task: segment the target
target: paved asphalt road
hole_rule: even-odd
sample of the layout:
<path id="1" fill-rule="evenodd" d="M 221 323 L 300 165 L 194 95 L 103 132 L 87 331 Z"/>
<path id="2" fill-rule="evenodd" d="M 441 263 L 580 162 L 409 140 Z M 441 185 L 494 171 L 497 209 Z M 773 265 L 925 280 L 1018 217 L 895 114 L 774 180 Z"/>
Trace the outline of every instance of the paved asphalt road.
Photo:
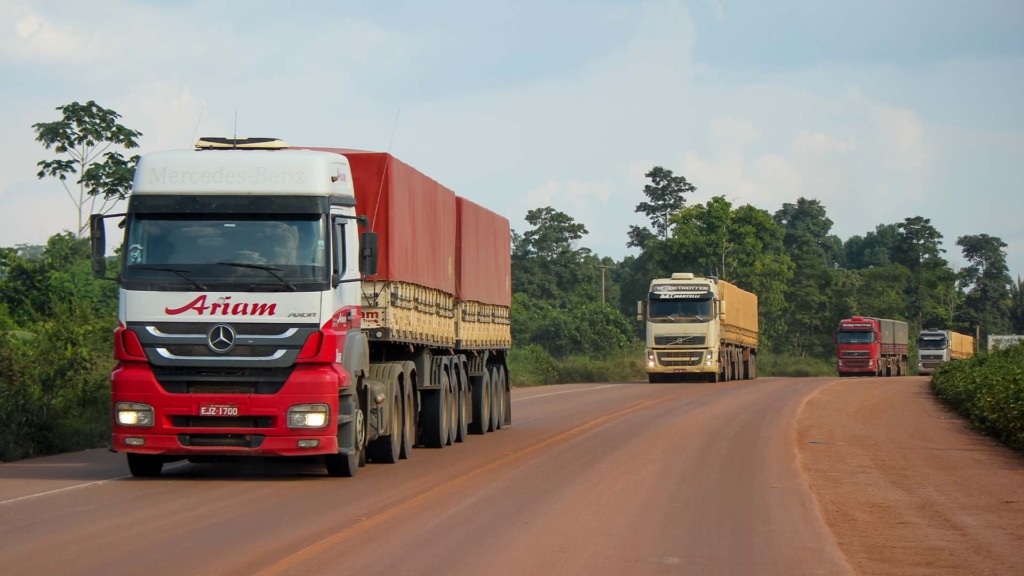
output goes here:
<path id="1" fill-rule="evenodd" d="M 925 378 L 843 380 L 820 378 L 763 378 L 756 381 L 709 384 L 610 383 L 514 389 L 512 426 L 441 450 L 416 448 L 411 459 L 391 465 L 369 464 L 353 479 L 328 478 L 314 463 L 170 464 L 160 479 L 131 479 L 122 455 L 96 450 L 0 465 L 0 571 L 13 575 L 321 575 L 558 575 L 707 574 L 711 575 L 1024 574 L 1024 463 L 1019 456 L 972 433 L 930 398 Z"/>

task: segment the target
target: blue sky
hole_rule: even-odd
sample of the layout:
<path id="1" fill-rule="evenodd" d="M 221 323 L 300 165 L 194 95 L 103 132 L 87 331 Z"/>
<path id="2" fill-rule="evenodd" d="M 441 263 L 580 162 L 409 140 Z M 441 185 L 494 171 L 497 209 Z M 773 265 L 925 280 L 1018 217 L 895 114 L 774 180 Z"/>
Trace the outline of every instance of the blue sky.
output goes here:
<path id="1" fill-rule="evenodd" d="M 0 102 L 0 246 L 43 243 L 52 234 L 75 227 L 75 211 L 56 180 L 37 181 L 35 162 L 51 156 L 34 140 L 31 123 L 57 120 L 56 105 L 91 99 L 122 114 L 123 123 L 144 133 L 141 152 L 191 146 L 195 135 L 231 135 L 250 136 L 276 136 L 295 144 L 388 150 L 461 194 L 506 216 L 521 233 L 527 210 L 548 205 L 571 215 L 590 230 L 581 244 L 606 257 L 623 258 L 629 224 L 648 224 L 635 211 L 650 167 L 663 165 L 698 186 L 689 203 L 702 203 L 716 195 L 773 212 L 802 196 L 822 201 L 841 239 L 914 216 L 928 217 L 943 236 L 946 255 L 955 268 L 965 264 L 955 238 L 984 232 L 1005 240 L 1011 274 L 1024 276 L 1024 112 L 1024 2 L 1017 0 L 862 2 L 716 0 L 628 2 L 537 1 L 133 2 L 112 0 L 103 3 L 3 0 L 0 4 L 0 73 L 5 80 Z"/>

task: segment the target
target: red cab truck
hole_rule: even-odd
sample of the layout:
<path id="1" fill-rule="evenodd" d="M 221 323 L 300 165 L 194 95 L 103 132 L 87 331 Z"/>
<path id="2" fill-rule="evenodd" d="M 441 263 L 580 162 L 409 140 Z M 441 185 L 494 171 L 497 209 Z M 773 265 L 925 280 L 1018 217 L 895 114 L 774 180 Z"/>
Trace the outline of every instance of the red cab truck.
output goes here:
<path id="1" fill-rule="evenodd" d="M 906 322 L 896 320 L 858 316 L 854 316 L 840 321 L 835 337 L 837 348 L 837 369 L 840 376 L 899 376 L 908 374 L 908 326 Z"/>
<path id="2" fill-rule="evenodd" d="M 155 152 L 140 158 L 123 222 L 124 238 L 118 277 L 120 285 L 119 324 L 114 339 L 116 366 L 112 372 L 113 450 L 125 453 L 133 476 L 157 476 L 166 462 L 185 459 L 195 462 L 252 457 L 317 457 L 331 476 L 352 476 L 367 460 L 392 463 L 410 456 L 414 444 L 439 448 L 512 422 L 506 354 L 510 346 L 510 230 L 508 220 L 465 199 L 389 154 L 342 149 L 295 149 L 276 139 L 200 139 L 195 150 Z M 105 216 L 92 216 L 94 274 L 105 276 Z"/>

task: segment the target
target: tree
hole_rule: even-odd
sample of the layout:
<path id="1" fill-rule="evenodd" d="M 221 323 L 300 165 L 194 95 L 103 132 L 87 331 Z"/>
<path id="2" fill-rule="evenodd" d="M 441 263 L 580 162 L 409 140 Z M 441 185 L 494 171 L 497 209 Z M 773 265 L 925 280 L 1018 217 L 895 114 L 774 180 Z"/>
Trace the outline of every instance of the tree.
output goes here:
<path id="1" fill-rule="evenodd" d="M 690 183 L 682 176 L 675 176 L 672 171 L 656 165 L 645 176 L 652 181 L 644 187 L 644 193 L 648 200 L 640 203 L 635 207 L 635 212 L 644 214 L 650 219 L 655 231 L 635 226 L 630 226 L 628 246 L 642 248 L 651 238 L 668 239 L 672 216 L 686 204 L 684 194 L 695 192 L 696 187 Z"/>
<path id="2" fill-rule="evenodd" d="M 1012 327 L 1010 319 L 1010 285 L 1012 281 L 1007 268 L 1005 250 L 1007 244 L 1000 239 L 986 234 L 960 236 L 955 243 L 961 247 L 968 265 L 961 269 L 959 281 L 961 289 L 966 293 L 964 301 L 964 316 L 975 325 L 979 325 L 984 329 L 986 334 L 1008 333 Z"/>
<path id="3" fill-rule="evenodd" d="M 1015 283 L 1011 284 L 1009 288 L 1010 296 L 1010 318 L 1013 328 L 1013 333 L 1018 334 L 1024 334 L 1024 282 L 1018 274 L 1018 276 Z"/>
<path id="4" fill-rule="evenodd" d="M 36 176 L 40 179 L 51 177 L 58 179 L 77 210 L 78 220 L 77 236 L 83 236 L 86 226 L 85 212 L 87 207 L 90 213 L 107 213 L 130 192 L 133 174 L 139 155 L 125 159 L 116 148 L 133 149 L 138 147 L 137 140 L 143 133 L 124 127 L 117 121 L 122 117 L 117 112 L 102 107 L 91 100 L 84 104 L 74 102 L 55 108 L 63 114 L 60 121 L 37 123 L 32 126 L 37 135 L 35 140 L 63 157 L 37 162 L 40 169 Z M 76 177 L 77 191 L 68 183 L 68 179 Z"/>
<path id="5" fill-rule="evenodd" d="M 786 203 L 774 214 L 774 220 L 784 231 L 782 240 L 795 271 L 785 293 L 786 309 L 783 315 L 784 331 L 775 350 L 800 356 L 827 357 L 832 349 L 831 333 L 837 319 L 835 290 L 839 283 L 838 258 L 843 246 L 840 238 L 830 234 L 832 222 L 828 217 L 825 209 L 818 200 L 799 198 L 796 204 Z"/>
<path id="6" fill-rule="evenodd" d="M 939 246 L 943 236 L 931 224 L 929 219 L 916 216 L 906 218 L 903 222 L 896 225 L 898 232 L 896 243 L 896 251 L 892 254 L 893 260 L 907 268 L 911 273 L 906 286 L 907 308 L 908 318 L 918 327 L 937 321 L 945 325 L 949 323 L 944 317 L 943 301 L 948 300 L 949 289 L 955 280 L 942 254 L 946 251 Z"/>
<path id="7" fill-rule="evenodd" d="M 886 266 L 894 261 L 894 255 L 898 250 L 897 246 L 899 231 L 896 224 L 879 224 L 874 231 L 869 232 L 864 236 L 852 236 L 843 243 L 843 267 L 852 270 L 859 270 L 873 267 Z"/>

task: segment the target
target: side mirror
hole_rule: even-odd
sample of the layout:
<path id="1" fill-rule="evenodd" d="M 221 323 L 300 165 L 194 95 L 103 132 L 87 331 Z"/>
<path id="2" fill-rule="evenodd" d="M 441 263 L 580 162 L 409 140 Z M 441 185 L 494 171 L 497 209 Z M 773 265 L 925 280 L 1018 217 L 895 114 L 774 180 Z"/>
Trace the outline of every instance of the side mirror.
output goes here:
<path id="1" fill-rule="evenodd" d="M 378 270 L 378 236 L 376 232 L 367 231 L 360 234 L 359 269 L 361 274 L 367 276 L 376 275 Z"/>
<path id="2" fill-rule="evenodd" d="M 636 317 L 637 321 L 644 321 L 644 316 L 643 314 L 644 310 L 644 306 L 645 300 L 637 301 L 637 315 Z"/>
<path id="3" fill-rule="evenodd" d="M 92 256 L 92 269 L 95 278 L 104 278 L 106 274 L 105 246 L 106 247 L 104 214 L 94 214 L 90 216 L 90 237 Z"/>
<path id="4" fill-rule="evenodd" d="M 719 315 L 720 319 L 724 321 L 726 317 L 727 310 L 726 301 L 722 300 L 719 300 Z"/>

